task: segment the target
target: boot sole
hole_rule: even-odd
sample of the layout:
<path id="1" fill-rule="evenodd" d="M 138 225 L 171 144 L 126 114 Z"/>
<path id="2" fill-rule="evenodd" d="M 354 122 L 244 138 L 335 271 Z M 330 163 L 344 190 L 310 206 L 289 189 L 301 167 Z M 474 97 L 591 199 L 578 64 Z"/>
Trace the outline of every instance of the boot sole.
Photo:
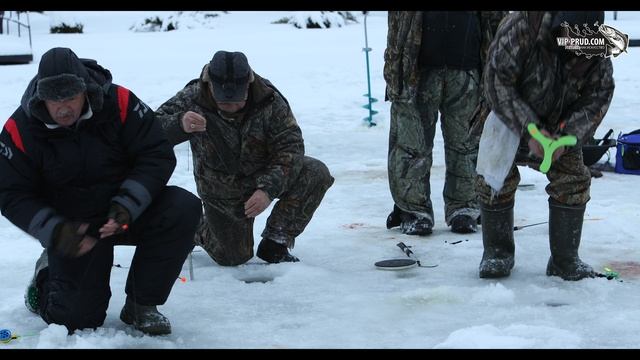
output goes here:
<path id="1" fill-rule="evenodd" d="M 508 277 L 510 276 L 510 272 L 506 273 L 507 274 L 501 273 L 500 274 L 494 273 L 484 273 L 480 272 L 479 275 L 480 278 L 487 278 L 491 279 L 496 278 L 501 278 Z"/>

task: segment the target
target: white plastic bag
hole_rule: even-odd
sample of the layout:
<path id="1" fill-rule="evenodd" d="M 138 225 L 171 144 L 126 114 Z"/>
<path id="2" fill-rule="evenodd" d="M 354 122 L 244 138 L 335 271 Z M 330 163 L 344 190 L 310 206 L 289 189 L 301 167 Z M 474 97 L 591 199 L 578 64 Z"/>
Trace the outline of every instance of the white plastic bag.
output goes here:
<path id="1" fill-rule="evenodd" d="M 520 140 L 520 137 L 513 133 L 498 117 L 493 111 L 491 111 L 484 125 L 483 131 L 480 139 L 478 156 L 476 170 L 478 174 L 483 176 L 487 184 L 497 193 L 502 189 L 505 180 L 513 164 Z"/>

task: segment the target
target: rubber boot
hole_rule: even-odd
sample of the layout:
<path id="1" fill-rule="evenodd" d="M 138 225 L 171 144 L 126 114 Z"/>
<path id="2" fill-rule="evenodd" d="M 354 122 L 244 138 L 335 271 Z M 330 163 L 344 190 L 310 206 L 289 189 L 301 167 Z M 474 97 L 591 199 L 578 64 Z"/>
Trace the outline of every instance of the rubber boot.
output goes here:
<path id="1" fill-rule="evenodd" d="M 479 268 L 479 278 L 497 278 L 509 276 L 514 264 L 514 257 L 515 247 L 513 234 L 514 230 L 513 209 L 515 203 L 511 202 L 506 204 L 494 205 L 481 204 L 482 232 L 484 252 Z"/>
<path id="2" fill-rule="evenodd" d="M 581 239 L 581 234 L 585 209 L 586 205 L 578 206 L 571 206 L 562 204 L 550 198 L 549 201 L 549 239 L 551 254 L 547 267 L 546 274 L 549 276 L 558 276 L 565 280 L 575 281 L 596 276 L 591 266 L 581 261 L 578 255 L 578 250 Z"/>

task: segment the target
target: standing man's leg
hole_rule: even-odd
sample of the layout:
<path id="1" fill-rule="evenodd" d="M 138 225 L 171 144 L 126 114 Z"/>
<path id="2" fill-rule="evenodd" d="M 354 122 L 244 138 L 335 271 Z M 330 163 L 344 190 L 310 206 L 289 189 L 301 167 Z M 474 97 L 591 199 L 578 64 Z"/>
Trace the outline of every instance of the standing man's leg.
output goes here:
<path id="1" fill-rule="evenodd" d="M 442 116 L 441 124 L 445 148 L 446 175 L 443 196 L 445 207 L 445 219 L 447 224 L 452 227 L 452 232 L 463 233 L 477 232 L 477 220 L 480 214 L 474 187 L 475 175 L 475 167 L 477 160 L 479 137 L 469 135 L 471 117 L 478 103 L 479 95 L 479 74 L 477 70 L 460 70 L 448 69 L 446 73 L 443 99 L 441 108 Z"/>
<path id="2" fill-rule="evenodd" d="M 289 190 L 281 196 L 267 220 L 266 226 L 262 234 L 263 240 L 258 249 L 257 255 L 264 260 L 273 263 L 285 261 L 298 261 L 295 257 L 289 254 L 287 248 L 293 249 L 296 238 L 302 233 L 320 204 L 326 192 L 333 183 L 334 179 L 325 164 L 318 160 L 311 157 L 305 156 L 300 174 Z"/>
<path id="3" fill-rule="evenodd" d="M 520 181 L 520 176 L 518 168 L 514 162 L 501 190 L 496 195 L 481 175 L 477 175 L 475 185 L 481 210 L 482 224 L 483 255 L 479 268 L 479 278 L 497 278 L 509 276 L 514 264 L 515 251 L 514 232 L 514 208 L 516 188 Z"/>
<path id="4" fill-rule="evenodd" d="M 391 106 L 391 120 L 388 159 L 388 171 L 390 190 L 396 207 L 401 213 L 402 231 L 406 234 L 425 235 L 431 233 L 434 220 L 433 208 L 430 196 L 430 173 L 432 162 L 432 152 L 441 91 L 441 81 L 443 70 L 439 69 L 421 72 L 416 103 L 402 102 L 393 102 Z M 413 221 L 417 226 L 410 226 Z"/>
<path id="5" fill-rule="evenodd" d="M 590 199 L 590 189 L 591 177 L 589 169 L 584 165 L 582 152 L 581 148 L 572 148 L 553 163 L 547 175 L 550 182 L 546 189 L 549 196 L 549 239 L 551 254 L 548 263 L 546 272 L 547 276 L 558 276 L 566 280 L 578 280 L 595 276 L 592 267 L 581 260 L 578 254 L 583 224 L 583 220 L 586 204 Z"/>

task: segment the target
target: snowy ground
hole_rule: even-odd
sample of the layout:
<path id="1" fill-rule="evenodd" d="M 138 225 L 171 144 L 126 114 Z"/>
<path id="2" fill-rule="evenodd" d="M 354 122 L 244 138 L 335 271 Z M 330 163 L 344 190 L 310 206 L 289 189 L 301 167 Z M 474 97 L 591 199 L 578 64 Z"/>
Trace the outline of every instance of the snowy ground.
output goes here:
<path id="1" fill-rule="evenodd" d="M 570 283 L 544 274 L 549 254 L 546 224 L 516 231 L 516 266 L 510 278 L 499 280 L 478 279 L 478 266 L 482 253 L 481 234 L 453 235 L 444 223 L 442 194 L 444 174 L 443 140 L 437 131 L 431 184 L 436 219 L 434 233 L 428 237 L 412 237 L 385 228 L 385 219 L 392 206 L 386 175 L 386 161 L 390 106 L 384 100 L 383 53 L 386 44 L 387 20 L 385 12 L 374 12 L 368 19 L 372 85 L 378 126 L 370 128 L 364 125 L 366 82 L 363 24 L 320 30 L 270 24 L 288 14 L 279 12 L 233 12 L 216 18 L 214 29 L 135 34 L 127 29 L 149 13 L 81 13 L 53 15 L 72 16 L 85 24 L 85 34 L 47 34 L 50 17 L 32 14 L 34 63 L 0 67 L 0 116 L 9 117 L 19 103 L 20 95 L 36 71 L 40 55 L 53 46 L 69 46 L 81 57 L 94 58 L 113 73 L 115 82 L 128 87 L 155 109 L 197 75 L 218 49 L 245 51 L 255 71 L 271 80 L 287 96 L 304 134 L 307 154 L 325 161 L 336 180 L 306 231 L 299 237 L 293 253 L 301 258 L 301 263 L 260 266 L 256 257 L 248 265 L 231 268 L 218 267 L 203 251 L 193 253 L 195 280 L 190 280 L 186 264 L 181 275 L 188 281 L 177 281 L 168 302 L 159 308 L 172 322 L 173 332 L 170 336 L 153 338 L 127 328 L 117 317 L 124 301 L 125 269 L 113 268 L 111 285 L 113 294 L 104 327 L 67 336 L 64 327 L 47 324 L 24 308 L 22 296 L 42 247 L 4 218 L 0 218 L 0 271 L 3 275 L 0 290 L 0 326 L 24 337 L 1 345 L 0 349 L 27 348 L 637 348 L 640 343 L 639 237 L 640 205 L 639 177 L 609 173 L 593 181 L 584 225 L 581 257 L 600 271 L 607 265 L 620 272 L 623 282 L 593 279 Z M 639 129 L 640 50 L 634 48 L 614 60 L 616 92 L 608 114 L 596 135 L 601 137 L 610 127 L 617 133 Z M 522 182 L 536 185 L 533 190 L 517 192 L 515 225 L 547 221 L 546 177 L 529 169 L 522 169 Z M 438 268 L 416 268 L 395 272 L 376 270 L 374 262 L 382 259 L 406 257 L 395 245 L 401 240 L 411 247 L 423 264 L 438 264 Z M 187 145 L 176 146 L 178 164 L 170 182 L 196 192 Z M 640 14 L 621 12 L 616 23 L 608 13 L 607 24 L 640 38 Z M 134 248 L 116 248 L 115 263 L 128 267 Z M 259 239 L 268 211 L 257 219 L 254 234 Z M 273 282 L 246 283 L 242 280 L 272 276 Z"/>

